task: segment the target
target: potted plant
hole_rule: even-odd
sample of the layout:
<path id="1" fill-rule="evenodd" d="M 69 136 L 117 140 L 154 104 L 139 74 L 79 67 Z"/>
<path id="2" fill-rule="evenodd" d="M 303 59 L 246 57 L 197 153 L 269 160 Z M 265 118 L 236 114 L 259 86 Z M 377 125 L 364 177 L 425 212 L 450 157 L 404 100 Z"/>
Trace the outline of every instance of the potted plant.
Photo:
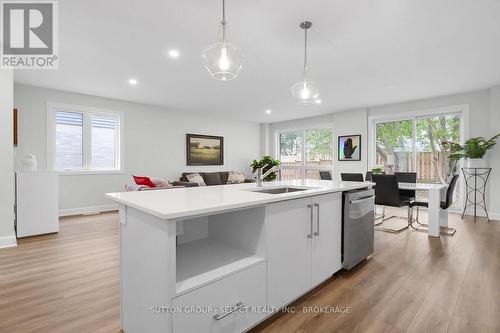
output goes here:
<path id="1" fill-rule="evenodd" d="M 261 158 L 261 160 L 257 161 L 258 160 L 253 160 L 251 164 L 252 170 L 253 168 L 252 172 L 255 173 L 258 168 L 262 168 L 263 166 L 262 173 L 263 174 L 270 169 L 275 166 L 279 166 L 281 161 L 273 159 L 271 156 L 267 155 Z M 271 172 L 269 175 L 264 178 L 264 181 L 271 181 L 276 180 L 277 177 L 276 172 Z"/>
<path id="2" fill-rule="evenodd" d="M 373 166 L 371 170 L 372 174 L 382 174 L 384 169 L 383 166 L 379 165 L 374 165 L 376 166 Z"/>
<path id="3" fill-rule="evenodd" d="M 489 150 L 496 144 L 495 140 L 500 137 L 500 133 L 487 140 L 483 137 L 476 137 L 468 139 L 462 146 L 458 143 L 447 141 L 442 142 L 442 146 L 449 152 L 449 158 L 453 160 L 459 160 L 465 158 L 467 159 L 467 167 L 472 168 L 478 168 L 485 167 L 485 161 L 483 158 L 488 150 Z"/>

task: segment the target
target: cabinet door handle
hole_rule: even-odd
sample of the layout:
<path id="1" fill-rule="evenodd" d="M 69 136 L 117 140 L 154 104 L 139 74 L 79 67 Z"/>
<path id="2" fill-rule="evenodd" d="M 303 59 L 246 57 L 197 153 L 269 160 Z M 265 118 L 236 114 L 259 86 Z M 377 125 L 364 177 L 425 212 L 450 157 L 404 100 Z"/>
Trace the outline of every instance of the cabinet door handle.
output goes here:
<path id="1" fill-rule="evenodd" d="M 307 236 L 307 238 L 313 238 L 313 205 L 309 205 L 307 206 L 310 210 L 310 232 Z"/>
<path id="2" fill-rule="evenodd" d="M 319 204 L 315 203 L 314 205 L 317 209 L 317 231 L 315 232 L 314 233 L 315 236 L 319 236 L 320 234 L 320 208 Z"/>
<path id="3" fill-rule="evenodd" d="M 231 310 L 224 313 L 216 314 L 212 317 L 216 320 L 220 320 L 224 318 L 232 313 L 233 313 L 239 310 L 244 307 L 244 303 L 242 302 L 238 302 L 235 307 L 231 309 Z"/>

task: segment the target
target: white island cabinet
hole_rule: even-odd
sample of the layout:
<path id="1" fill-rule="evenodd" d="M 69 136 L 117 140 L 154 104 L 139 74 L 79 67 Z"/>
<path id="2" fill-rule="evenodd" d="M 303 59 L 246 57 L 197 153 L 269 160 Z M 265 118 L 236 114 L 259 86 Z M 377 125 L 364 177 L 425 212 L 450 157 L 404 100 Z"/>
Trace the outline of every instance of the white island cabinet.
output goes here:
<path id="1" fill-rule="evenodd" d="M 268 296 L 269 306 L 276 307 L 281 307 L 289 303 L 320 283 L 324 281 L 341 268 L 341 193 L 324 195 L 270 204 L 267 209 L 268 215 L 269 244 L 268 271 Z"/>
<path id="2" fill-rule="evenodd" d="M 125 333 L 244 332 L 273 314 L 277 308 L 284 306 L 324 281 L 341 268 L 341 218 L 342 192 L 369 187 L 371 183 L 348 183 L 310 180 L 266 183 L 263 189 L 249 184 L 107 194 L 120 205 L 121 271 L 121 325 Z M 293 187 L 287 191 L 281 191 L 284 187 Z"/>

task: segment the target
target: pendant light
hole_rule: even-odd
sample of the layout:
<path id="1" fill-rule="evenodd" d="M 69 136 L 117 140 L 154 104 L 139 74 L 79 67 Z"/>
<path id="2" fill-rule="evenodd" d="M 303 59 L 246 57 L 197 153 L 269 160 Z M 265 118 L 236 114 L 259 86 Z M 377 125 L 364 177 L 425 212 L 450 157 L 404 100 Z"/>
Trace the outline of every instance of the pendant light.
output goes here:
<path id="1" fill-rule="evenodd" d="M 222 0 L 222 19 L 221 23 L 222 27 L 222 37 L 220 41 L 209 46 L 203 50 L 202 57 L 205 66 L 207 70 L 214 79 L 224 81 L 234 80 L 238 75 L 242 67 L 244 61 L 244 57 L 240 50 L 237 49 L 232 43 L 227 40 L 227 34 L 226 29 L 227 23 L 225 15 L 225 0 Z"/>
<path id="2" fill-rule="evenodd" d="M 304 61 L 303 76 L 302 80 L 294 84 L 291 89 L 292 93 L 301 105 L 310 105 L 315 103 L 318 99 L 320 94 L 319 87 L 316 83 L 308 79 L 308 74 L 309 69 L 307 61 L 307 30 L 312 27 L 312 23 L 308 21 L 300 22 L 300 28 L 304 30 L 305 34 L 304 55 Z"/>

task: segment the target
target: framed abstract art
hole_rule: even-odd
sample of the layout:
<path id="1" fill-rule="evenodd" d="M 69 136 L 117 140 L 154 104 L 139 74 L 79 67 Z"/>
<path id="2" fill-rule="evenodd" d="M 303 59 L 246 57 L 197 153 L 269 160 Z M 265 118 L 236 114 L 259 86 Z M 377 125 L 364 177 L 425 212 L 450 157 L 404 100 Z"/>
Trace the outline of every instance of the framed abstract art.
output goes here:
<path id="1" fill-rule="evenodd" d="M 338 161 L 361 161 L 361 135 L 350 135 L 346 136 L 338 136 Z"/>

